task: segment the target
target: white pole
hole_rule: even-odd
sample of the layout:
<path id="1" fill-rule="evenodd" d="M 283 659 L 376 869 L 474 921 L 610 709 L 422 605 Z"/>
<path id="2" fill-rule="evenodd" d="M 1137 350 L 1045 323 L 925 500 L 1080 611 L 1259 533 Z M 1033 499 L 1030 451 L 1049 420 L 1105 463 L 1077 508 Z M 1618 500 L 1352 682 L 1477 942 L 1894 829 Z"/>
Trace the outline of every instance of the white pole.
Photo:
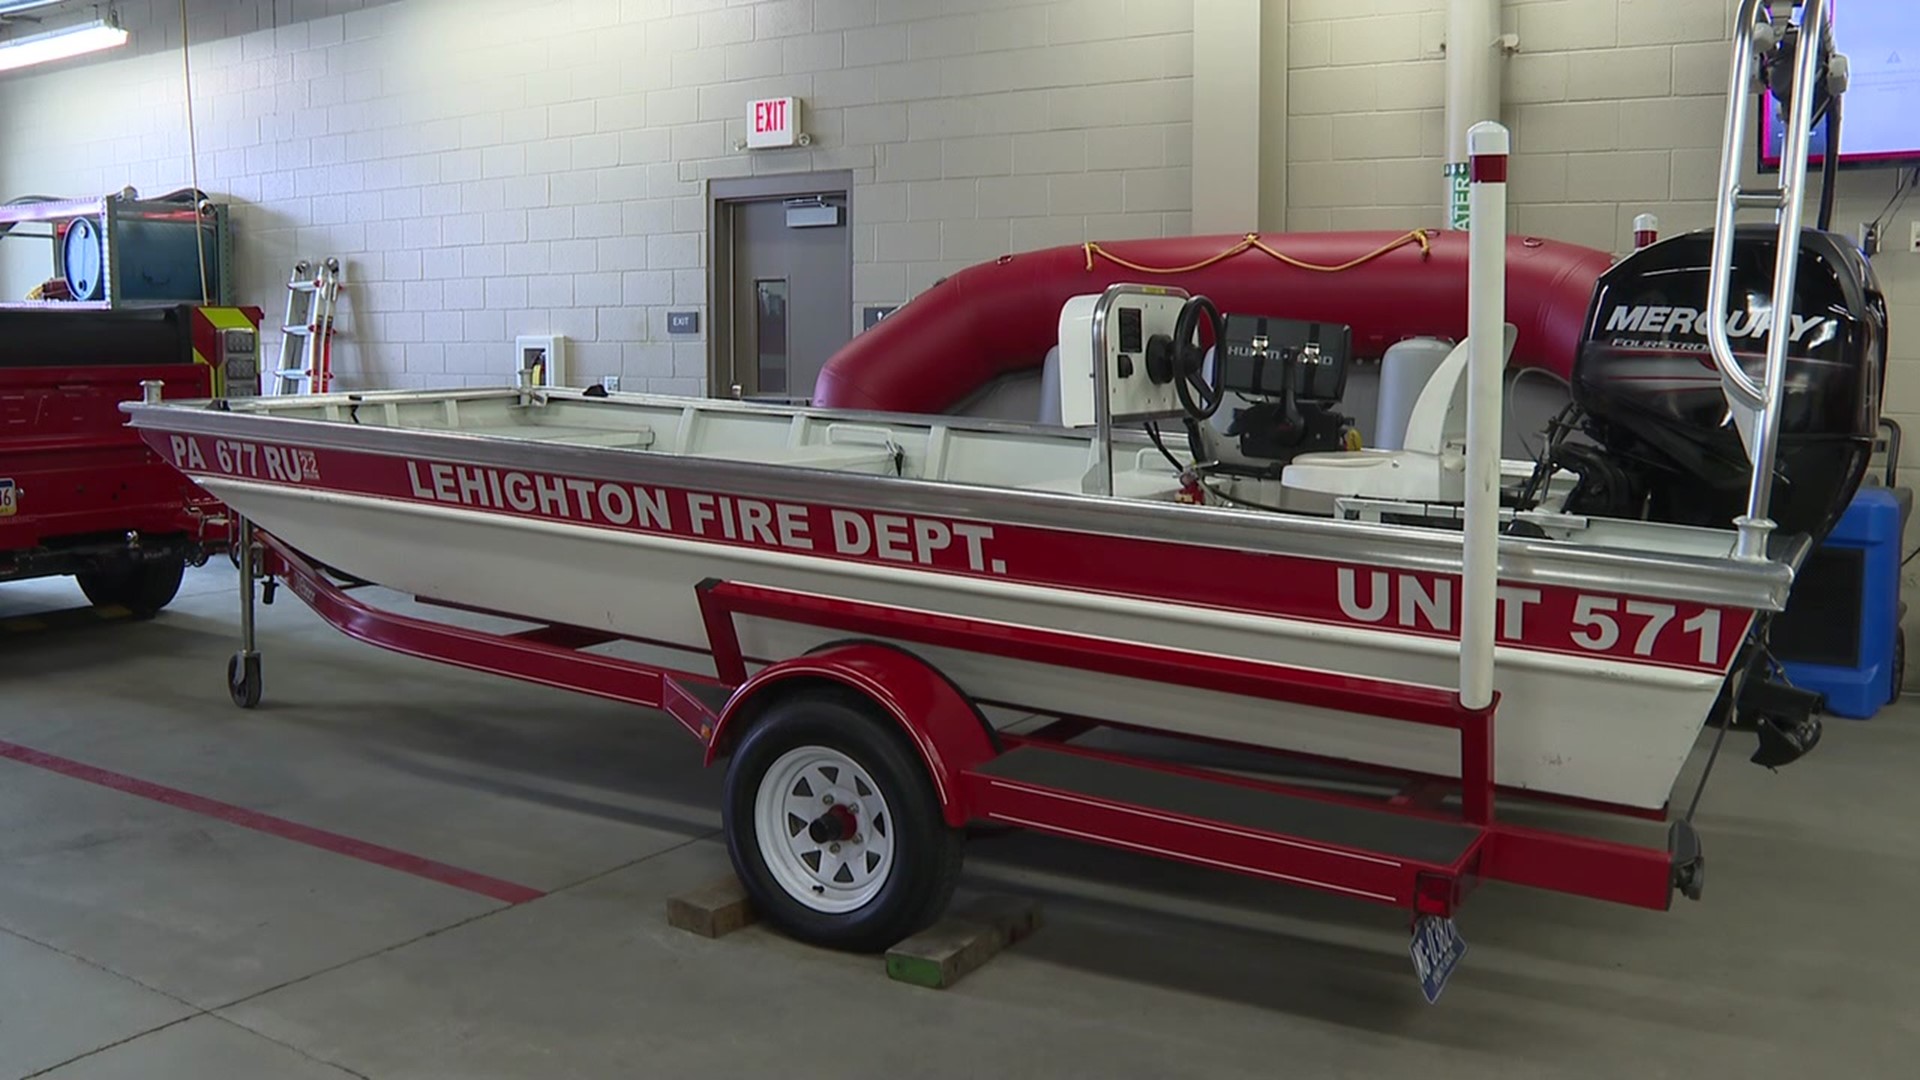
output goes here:
<path id="1" fill-rule="evenodd" d="M 1656 243 L 1659 238 L 1659 220 L 1655 214 L 1643 213 L 1636 216 L 1633 222 L 1633 247 L 1636 251 Z"/>
<path id="2" fill-rule="evenodd" d="M 1470 273 L 1468 327 L 1469 347 L 1467 409 L 1466 491 L 1463 551 L 1460 698 L 1466 708 L 1484 708 L 1492 703 L 1498 566 L 1498 529 L 1503 367 L 1505 359 L 1506 181 L 1510 143 L 1508 130 L 1498 122 L 1475 123 L 1468 133 L 1470 173 Z"/>

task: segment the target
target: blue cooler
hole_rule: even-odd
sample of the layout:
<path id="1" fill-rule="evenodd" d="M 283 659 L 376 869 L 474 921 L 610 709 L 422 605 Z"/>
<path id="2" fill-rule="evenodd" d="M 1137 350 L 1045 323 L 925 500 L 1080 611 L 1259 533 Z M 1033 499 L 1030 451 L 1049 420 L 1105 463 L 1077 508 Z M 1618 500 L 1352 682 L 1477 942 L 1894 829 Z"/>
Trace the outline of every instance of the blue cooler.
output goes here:
<path id="1" fill-rule="evenodd" d="M 1914 501 L 1911 489 L 1864 485 L 1825 542 L 1808 557 L 1797 578 L 1786 611 L 1775 620 L 1770 637 L 1772 649 L 1794 685 L 1825 694 L 1828 713 L 1856 719 L 1868 719 L 1898 694 L 1904 650 L 1900 630 L 1900 569 L 1903 526 Z"/>

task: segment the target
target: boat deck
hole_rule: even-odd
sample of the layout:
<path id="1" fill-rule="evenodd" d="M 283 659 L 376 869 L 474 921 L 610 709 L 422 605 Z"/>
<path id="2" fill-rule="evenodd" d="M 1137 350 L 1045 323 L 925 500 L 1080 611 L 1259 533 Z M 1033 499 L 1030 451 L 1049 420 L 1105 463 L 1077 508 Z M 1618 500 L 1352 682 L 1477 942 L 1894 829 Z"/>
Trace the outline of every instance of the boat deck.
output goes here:
<path id="1" fill-rule="evenodd" d="M 1085 477 L 1097 461 L 1091 435 L 1070 429 L 937 417 L 856 416 L 733 401 L 693 401 L 634 394 L 587 395 L 577 391 L 482 391 L 437 394 L 372 393 L 313 398 L 263 398 L 233 404 L 233 410 L 293 419 L 612 450 L 639 451 L 836 472 L 1034 491 L 1082 494 Z M 1136 435 L 1114 462 L 1116 497 L 1170 501 L 1179 489 L 1178 472 L 1147 442 Z"/>
<path id="2" fill-rule="evenodd" d="M 503 388 L 456 391 L 386 391 L 234 401 L 232 412 L 292 420 L 506 440 L 607 451 L 669 455 L 1026 492 L 1089 496 L 1101 458 L 1092 431 L 956 417 L 826 411 L 763 403 L 576 390 Z M 1548 539 L 1593 549 L 1723 561 L 1730 552 L 1731 534 L 1717 530 L 1530 511 L 1526 516 Z M 1140 430 L 1114 432 L 1112 495 L 1093 498 L 1169 503 L 1180 495 L 1179 472 Z M 1286 490 L 1276 481 L 1241 477 L 1225 483 L 1231 502 L 1214 510 L 1255 515 L 1333 517 L 1337 508 L 1329 497 Z M 1399 520 L 1424 517 L 1431 528 L 1457 530 L 1458 506 L 1389 507 Z M 1519 485 L 1528 463 L 1510 461 L 1504 468 L 1509 484 Z M 1175 458 L 1185 463 L 1184 440 L 1168 432 L 1167 446 Z M 1794 559 L 1783 541 L 1782 562 Z"/>

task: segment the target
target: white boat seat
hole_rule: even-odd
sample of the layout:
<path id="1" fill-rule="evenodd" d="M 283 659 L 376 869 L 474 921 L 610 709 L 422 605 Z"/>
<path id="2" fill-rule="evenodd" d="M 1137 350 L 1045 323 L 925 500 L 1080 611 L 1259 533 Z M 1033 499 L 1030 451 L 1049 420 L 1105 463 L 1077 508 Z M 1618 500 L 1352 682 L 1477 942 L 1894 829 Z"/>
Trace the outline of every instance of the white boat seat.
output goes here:
<path id="1" fill-rule="evenodd" d="M 1059 379 L 1060 350 L 1057 344 L 1048 350 L 1044 357 L 1040 379 L 1037 422 L 1043 425 L 1060 427 L 1064 424 Z"/>
<path id="2" fill-rule="evenodd" d="M 1420 502 L 1464 502 L 1466 411 L 1464 395 L 1469 346 L 1465 339 L 1456 346 L 1429 379 L 1416 402 L 1401 449 L 1310 453 L 1297 456 L 1282 472 L 1283 487 L 1339 497 L 1359 497 Z M 1517 327 L 1505 325 L 1502 369 L 1516 347 Z"/>

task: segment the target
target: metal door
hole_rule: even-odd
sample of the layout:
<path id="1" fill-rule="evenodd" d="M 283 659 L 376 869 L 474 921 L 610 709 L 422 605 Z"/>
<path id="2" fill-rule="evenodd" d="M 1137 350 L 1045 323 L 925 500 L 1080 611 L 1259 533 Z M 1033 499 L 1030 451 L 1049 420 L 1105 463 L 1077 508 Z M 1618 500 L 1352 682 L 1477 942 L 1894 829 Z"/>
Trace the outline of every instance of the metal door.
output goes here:
<path id="1" fill-rule="evenodd" d="M 725 204 L 731 240 L 730 357 L 722 358 L 732 384 L 745 396 L 803 400 L 812 397 L 815 379 L 827 359 L 850 339 L 852 318 L 852 251 L 844 194 L 835 192 L 805 197 L 743 201 Z M 726 394 L 731 387 L 719 386 L 713 391 Z"/>

